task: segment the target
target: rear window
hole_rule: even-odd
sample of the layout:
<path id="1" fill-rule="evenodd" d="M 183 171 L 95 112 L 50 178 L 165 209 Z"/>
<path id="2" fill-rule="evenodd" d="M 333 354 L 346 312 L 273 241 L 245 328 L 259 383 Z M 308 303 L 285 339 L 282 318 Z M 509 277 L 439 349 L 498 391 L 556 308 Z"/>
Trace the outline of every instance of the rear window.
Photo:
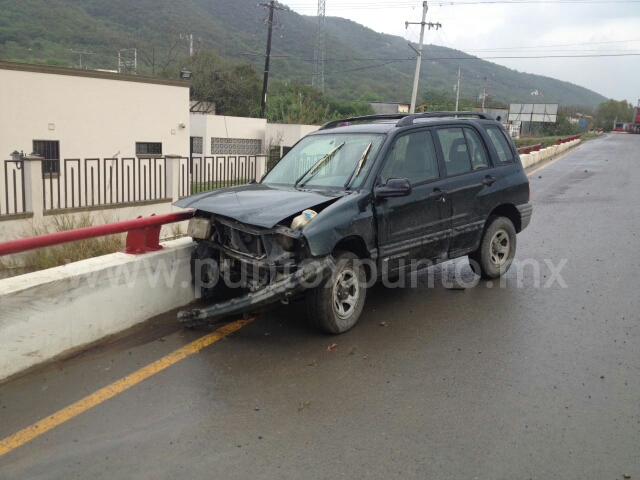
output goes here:
<path id="1" fill-rule="evenodd" d="M 488 126 L 490 127 L 485 127 L 488 135 L 494 147 L 497 152 L 500 163 L 503 164 L 513 163 L 515 159 L 509 143 L 503 131 L 500 128 Z"/>
<path id="2" fill-rule="evenodd" d="M 451 176 L 463 173 L 470 172 L 472 168 L 467 146 L 462 128 L 442 128 L 437 130 L 437 134 L 441 145 L 444 158 L 447 175 Z"/>

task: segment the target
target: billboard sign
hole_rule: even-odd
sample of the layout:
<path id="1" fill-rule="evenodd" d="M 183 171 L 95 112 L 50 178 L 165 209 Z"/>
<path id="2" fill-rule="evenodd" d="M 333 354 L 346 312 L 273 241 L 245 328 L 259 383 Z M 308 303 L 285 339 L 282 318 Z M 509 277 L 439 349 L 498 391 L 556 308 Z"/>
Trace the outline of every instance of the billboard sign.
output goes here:
<path id="1" fill-rule="evenodd" d="M 531 122 L 552 123 L 556 123 L 558 111 L 558 104 L 511 104 L 509 111 L 509 122 Z"/>

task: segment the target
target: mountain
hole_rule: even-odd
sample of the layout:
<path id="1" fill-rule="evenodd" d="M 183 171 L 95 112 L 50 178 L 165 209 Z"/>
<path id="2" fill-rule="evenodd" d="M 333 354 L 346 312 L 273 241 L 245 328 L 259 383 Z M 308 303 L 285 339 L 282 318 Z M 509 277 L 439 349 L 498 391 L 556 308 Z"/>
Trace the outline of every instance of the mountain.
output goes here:
<path id="1" fill-rule="evenodd" d="M 265 20 L 267 12 L 253 0 L 60 0 L 0 0 L 0 59 L 71 66 L 77 64 L 79 55 L 71 50 L 92 52 L 83 56 L 83 63 L 93 68 L 116 69 L 118 49 L 137 47 L 142 73 L 150 73 L 149 62 L 161 66 L 170 55 L 188 55 L 187 40 L 179 40 L 180 34 L 194 34 L 196 48 L 214 49 L 225 56 L 250 61 L 258 71 L 262 71 L 266 32 Z M 403 37 L 381 34 L 347 19 L 328 17 L 326 23 L 327 32 L 325 78 L 326 93 L 345 100 L 409 101 L 415 67 L 412 51 Z M 421 69 L 420 98 L 431 90 L 451 96 L 459 65 L 463 68 L 461 96 L 476 99 L 487 76 L 488 93 L 493 102 L 503 103 L 532 101 L 531 91 L 540 91 L 535 101 L 594 107 L 607 99 L 601 95 L 577 85 L 538 75 L 527 74 L 472 57 L 460 51 L 427 44 Z M 271 74 L 274 79 L 311 83 L 317 19 L 290 11 L 276 11 L 276 19 L 283 27 L 274 29 Z"/>

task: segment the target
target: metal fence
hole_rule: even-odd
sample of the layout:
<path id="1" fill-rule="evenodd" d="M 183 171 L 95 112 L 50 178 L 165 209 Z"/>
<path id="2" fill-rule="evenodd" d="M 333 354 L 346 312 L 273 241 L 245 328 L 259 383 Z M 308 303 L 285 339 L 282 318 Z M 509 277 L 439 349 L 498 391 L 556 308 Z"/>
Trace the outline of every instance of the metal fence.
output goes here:
<path id="1" fill-rule="evenodd" d="M 43 209 L 47 211 L 51 210 L 124 203 L 161 199 L 166 197 L 166 178 L 167 160 L 164 156 L 156 158 L 105 158 L 65 159 L 61 161 L 59 173 L 42 172 Z"/>
<path id="2" fill-rule="evenodd" d="M 26 213 L 26 197 L 24 170 L 24 160 L 5 160 L 3 167 L 4 178 L 3 183 L 4 193 L 3 198 L 0 198 L 0 215 L 5 215 L 22 213 Z"/>
<path id="3" fill-rule="evenodd" d="M 183 197 L 193 194 L 214 189 L 244 184 L 256 179 L 259 162 L 264 162 L 269 158 L 265 155 L 244 156 L 240 155 L 221 155 L 215 156 L 192 157 L 185 159 L 181 159 L 179 196 Z"/>
<path id="4" fill-rule="evenodd" d="M 221 155 L 217 156 L 186 157 L 68 158 L 57 161 L 55 169 L 51 169 L 45 160 L 29 159 L 28 172 L 25 173 L 25 159 L 5 160 L 0 171 L 0 215 L 27 213 L 27 205 L 38 211 L 51 212 L 60 210 L 111 205 L 123 205 L 145 201 L 164 200 L 170 201 L 204 191 L 248 183 L 267 170 L 267 155 Z"/>

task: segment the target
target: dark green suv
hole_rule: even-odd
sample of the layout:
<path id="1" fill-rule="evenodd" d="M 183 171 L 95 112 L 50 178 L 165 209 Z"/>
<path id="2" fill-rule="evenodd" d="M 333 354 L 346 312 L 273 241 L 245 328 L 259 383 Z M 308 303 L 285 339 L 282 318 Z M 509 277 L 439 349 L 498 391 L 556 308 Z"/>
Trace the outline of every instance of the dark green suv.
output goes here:
<path id="1" fill-rule="evenodd" d="M 197 194 L 176 202 L 177 206 L 197 209 L 188 231 L 198 244 L 192 255 L 192 270 L 195 286 L 214 302 L 210 307 L 180 313 L 180 319 L 187 325 L 195 326 L 228 315 L 256 310 L 264 305 L 305 294 L 310 323 L 327 332 L 340 333 L 352 327 L 361 315 L 368 287 L 377 280 L 401 276 L 409 269 L 468 255 L 474 272 L 485 278 L 497 278 L 508 269 L 516 251 L 516 235 L 530 223 L 529 183 L 512 140 L 501 124 L 485 114 L 472 112 L 435 112 L 422 114 L 379 115 L 333 121 L 300 140 L 259 182 Z"/>

